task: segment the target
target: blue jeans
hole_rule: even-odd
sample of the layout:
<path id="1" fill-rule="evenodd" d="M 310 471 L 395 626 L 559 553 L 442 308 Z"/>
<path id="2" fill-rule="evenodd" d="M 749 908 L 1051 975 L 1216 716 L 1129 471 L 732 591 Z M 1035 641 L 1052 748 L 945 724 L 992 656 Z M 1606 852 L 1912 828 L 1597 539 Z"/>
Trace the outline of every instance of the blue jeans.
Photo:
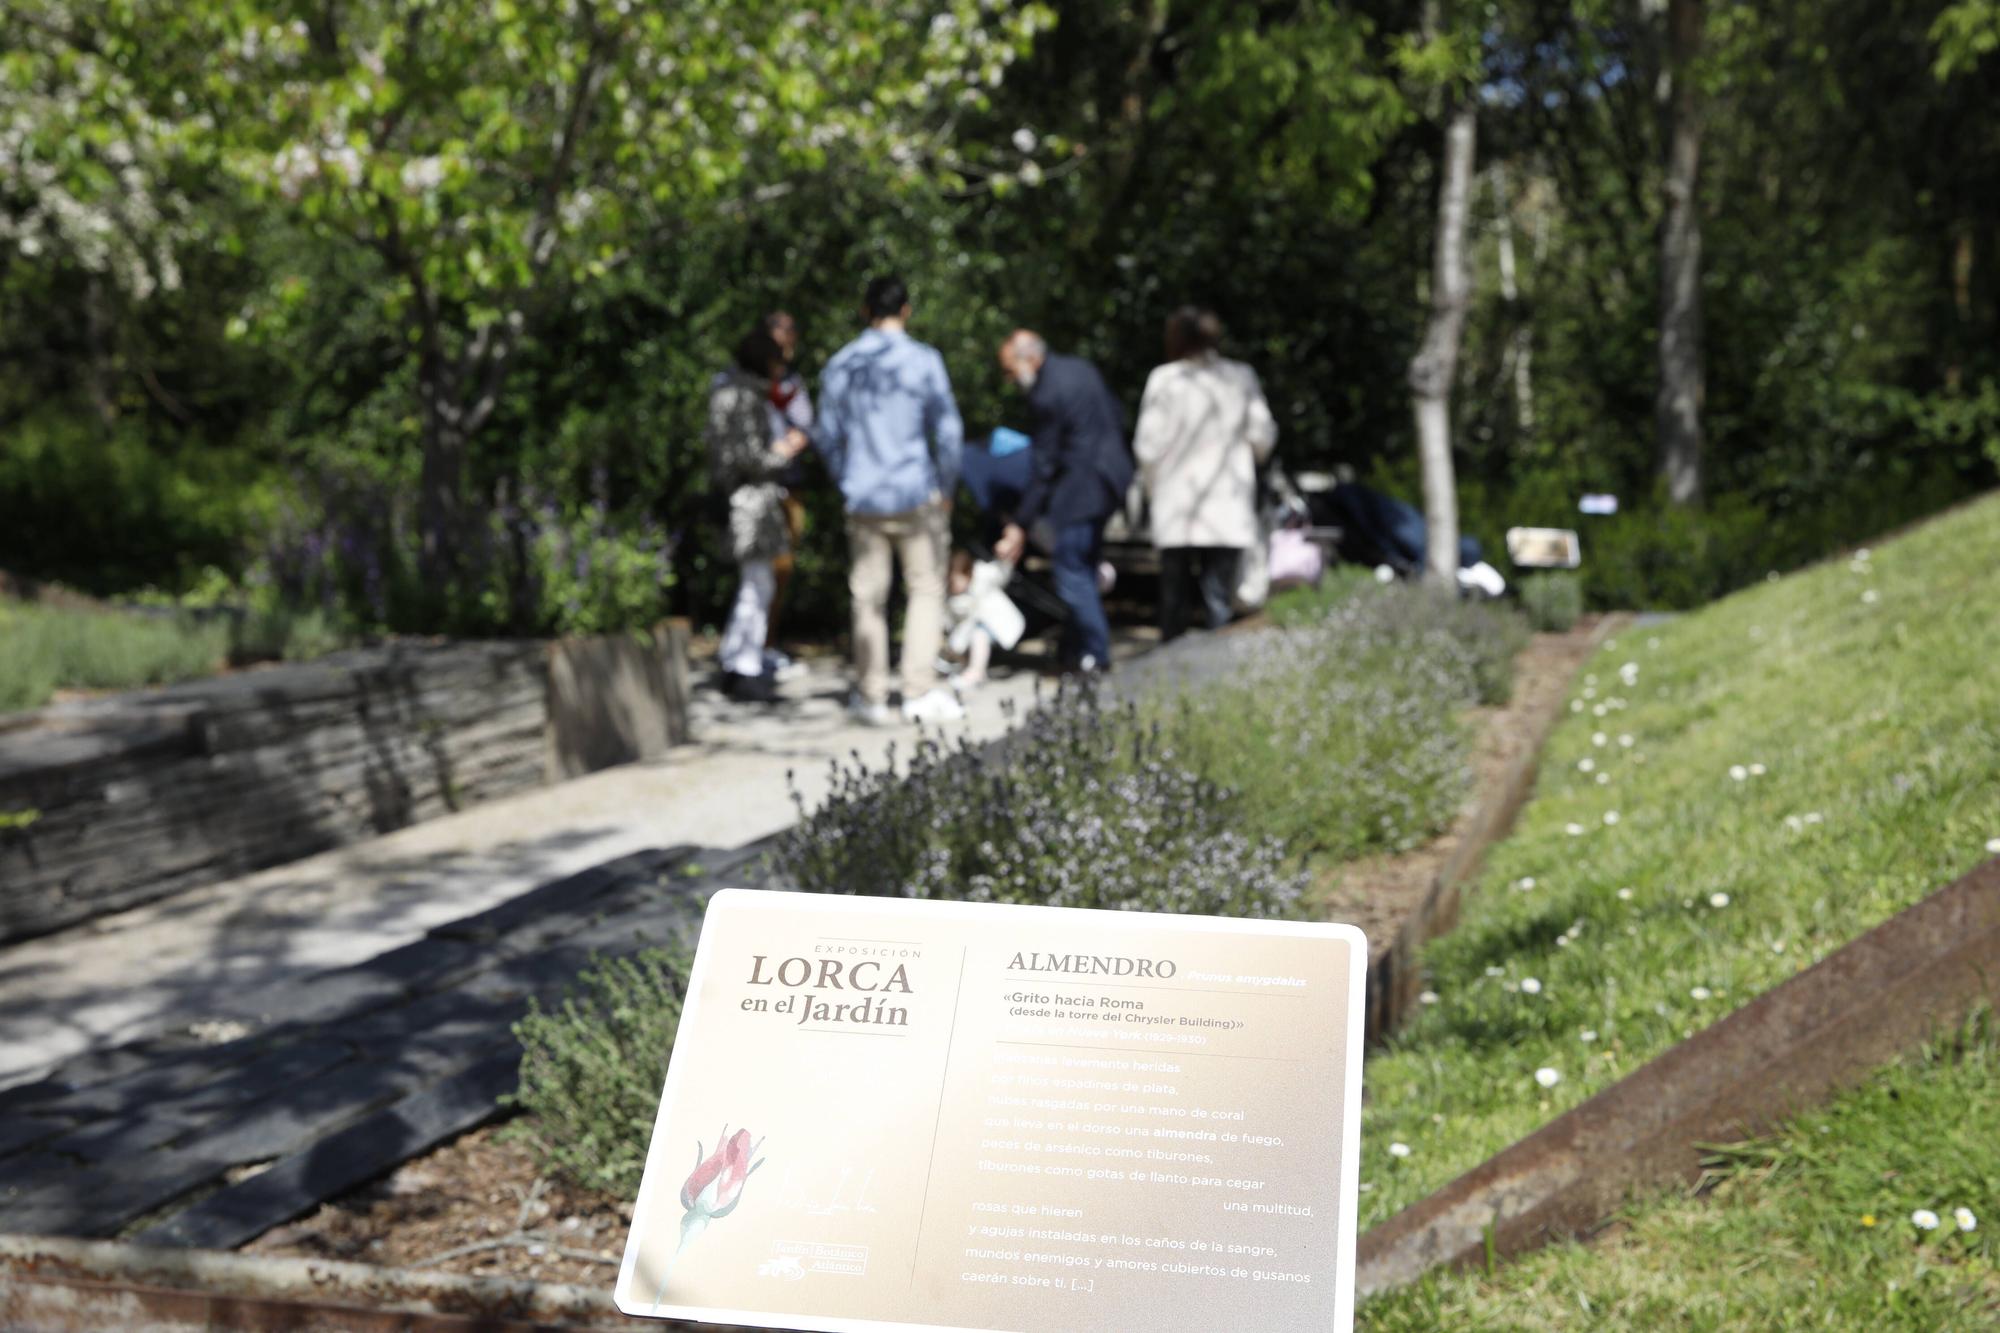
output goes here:
<path id="1" fill-rule="evenodd" d="M 1055 591 L 1071 613 L 1063 634 L 1063 657 L 1066 665 L 1080 664 L 1084 658 L 1091 658 L 1100 670 L 1110 664 L 1109 627 L 1098 590 L 1097 569 L 1101 556 L 1102 532 L 1105 520 L 1101 518 L 1062 525 L 1056 529 L 1052 557 Z"/>

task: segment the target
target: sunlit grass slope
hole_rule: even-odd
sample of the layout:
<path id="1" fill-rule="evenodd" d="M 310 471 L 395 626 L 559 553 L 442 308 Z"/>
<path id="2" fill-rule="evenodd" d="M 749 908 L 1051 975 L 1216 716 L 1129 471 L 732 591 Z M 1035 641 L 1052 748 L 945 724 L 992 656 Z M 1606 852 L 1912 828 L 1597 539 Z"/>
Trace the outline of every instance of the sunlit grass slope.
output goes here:
<path id="1" fill-rule="evenodd" d="M 1873 550 L 1745 592 L 1673 623 L 1624 632 L 1587 669 L 1547 751 L 1539 789 L 1515 834 L 1494 852 L 1458 930 L 1428 951 L 1433 997 L 1396 1043 L 1367 1064 L 1363 1225 L 1389 1215 L 2000 850 L 2000 498 L 1987 498 Z"/>

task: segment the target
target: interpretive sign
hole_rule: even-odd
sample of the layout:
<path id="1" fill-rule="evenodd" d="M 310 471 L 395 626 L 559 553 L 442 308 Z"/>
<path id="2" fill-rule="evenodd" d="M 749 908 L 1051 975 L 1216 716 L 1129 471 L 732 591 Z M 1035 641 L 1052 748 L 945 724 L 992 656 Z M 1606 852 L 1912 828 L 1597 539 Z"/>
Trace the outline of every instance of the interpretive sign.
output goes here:
<path id="1" fill-rule="evenodd" d="M 1353 926 L 727 890 L 710 900 L 615 1296 L 623 1312 L 746 1326 L 808 1330 L 933 1329 L 1073 1333 L 1188 1330 L 1344 1330 L 1352 1327 L 1365 941 Z"/>

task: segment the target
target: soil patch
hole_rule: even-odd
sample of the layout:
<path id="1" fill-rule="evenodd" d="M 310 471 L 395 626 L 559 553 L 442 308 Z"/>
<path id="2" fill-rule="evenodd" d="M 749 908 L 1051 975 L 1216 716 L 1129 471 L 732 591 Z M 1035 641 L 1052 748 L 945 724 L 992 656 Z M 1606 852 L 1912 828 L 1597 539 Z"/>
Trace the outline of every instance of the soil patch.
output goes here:
<path id="1" fill-rule="evenodd" d="M 346 1260 L 393 1267 L 610 1287 L 616 1275 L 631 1214 L 630 1201 L 572 1186 L 541 1173 L 528 1146 L 513 1140 L 503 1125 L 477 1129 L 292 1223 L 278 1227 L 244 1248 L 245 1253 L 269 1257 Z"/>

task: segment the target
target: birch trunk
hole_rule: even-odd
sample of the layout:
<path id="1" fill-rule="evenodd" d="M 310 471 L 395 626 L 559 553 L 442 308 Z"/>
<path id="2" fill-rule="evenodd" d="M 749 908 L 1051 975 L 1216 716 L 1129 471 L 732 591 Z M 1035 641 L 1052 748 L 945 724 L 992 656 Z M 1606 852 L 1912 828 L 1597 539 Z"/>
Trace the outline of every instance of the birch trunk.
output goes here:
<path id="1" fill-rule="evenodd" d="M 1515 324 L 1509 340 L 1508 361 L 1513 383 L 1517 434 L 1524 441 L 1532 439 L 1535 423 L 1535 411 L 1532 373 L 1533 329 L 1521 310 L 1514 228 L 1505 165 L 1496 162 L 1492 171 L 1498 229 L 1498 254 L 1501 297 L 1509 318 Z"/>
<path id="2" fill-rule="evenodd" d="M 1656 424 L 1662 470 L 1670 501 L 1685 506 L 1701 499 L 1705 386 L 1701 292 L 1701 233 L 1698 206 L 1699 163 L 1701 143 L 1700 107 L 1692 70 L 1703 40 L 1704 0 L 1671 0 L 1668 9 L 1668 150 L 1665 178 L 1665 211 L 1661 228 L 1660 275 L 1661 287 Z"/>
<path id="3" fill-rule="evenodd" d="M 1442 157 L 1429 316 L 1423 341 L 1408 370 L 1419 453 L 1426 524 L 1426 578 L 1446 588 L 1456 588 L 1459 539 L 1451 429 L 1450 399 L 1470 296 L 1465 249 L 1476 142 L 1476 103 L 1468 96 L 1455 102 L 1448 113 Z"/>

